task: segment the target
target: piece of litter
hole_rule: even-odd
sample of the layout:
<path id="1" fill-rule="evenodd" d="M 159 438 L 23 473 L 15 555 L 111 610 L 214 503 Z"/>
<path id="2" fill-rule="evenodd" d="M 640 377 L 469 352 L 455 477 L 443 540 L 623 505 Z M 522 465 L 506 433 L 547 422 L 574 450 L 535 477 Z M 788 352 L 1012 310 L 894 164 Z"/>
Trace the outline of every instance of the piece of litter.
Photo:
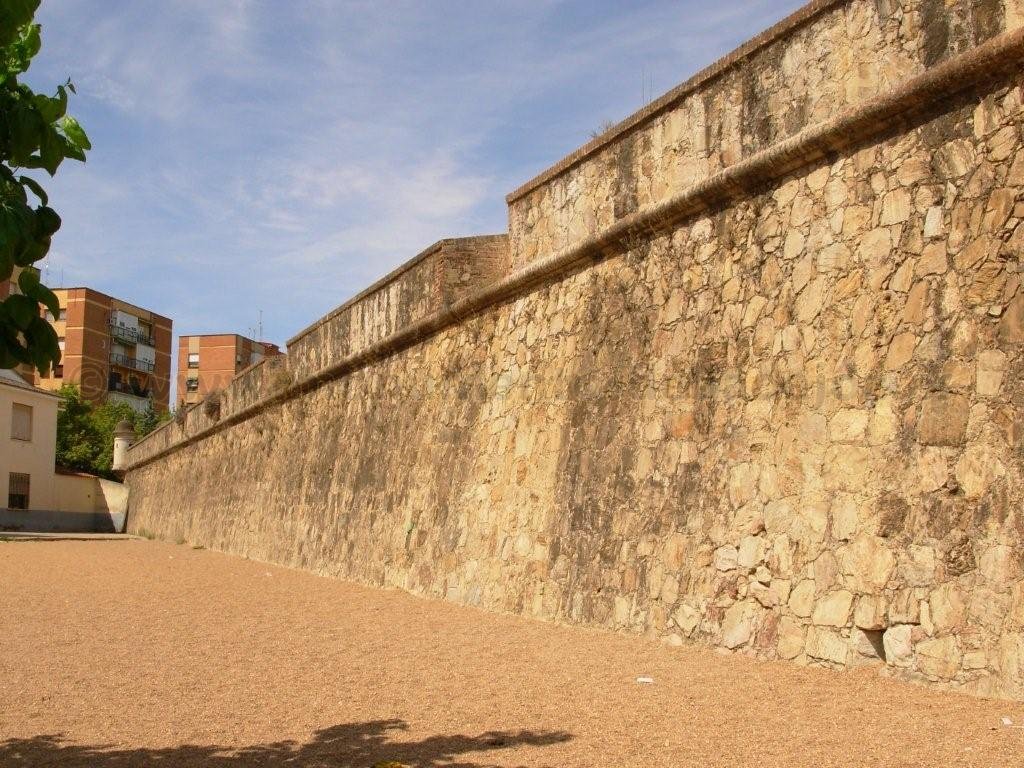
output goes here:
<path id="1" fill-rule="evenodd" d="M 1003 716 L 1002 721 L 1003 725 L 1008 727 L 1013 725 L 1011 718 Z"/>
<path id="2" fill-rule="evenodd" d="M 635 681 L 639 684 L 654 684 L 654 679 L 650 677 L 637 677 Z"/>

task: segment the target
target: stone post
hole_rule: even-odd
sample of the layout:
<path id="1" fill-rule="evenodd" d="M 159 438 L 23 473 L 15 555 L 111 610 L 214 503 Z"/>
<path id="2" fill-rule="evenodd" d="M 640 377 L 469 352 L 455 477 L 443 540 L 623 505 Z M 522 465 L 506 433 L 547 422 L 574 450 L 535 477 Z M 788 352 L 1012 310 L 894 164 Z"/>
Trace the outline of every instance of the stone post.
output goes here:
<path id="1" fill-rule="evenodd" d="M 128 420 L 123 420 L 116 425 L 114 432 L 114 439 L 112 463 L 112 470 L 118 473 L 123 474 L 127 466 L 127 451 L 135 441 L 136 435 L 133 425 Z"/>

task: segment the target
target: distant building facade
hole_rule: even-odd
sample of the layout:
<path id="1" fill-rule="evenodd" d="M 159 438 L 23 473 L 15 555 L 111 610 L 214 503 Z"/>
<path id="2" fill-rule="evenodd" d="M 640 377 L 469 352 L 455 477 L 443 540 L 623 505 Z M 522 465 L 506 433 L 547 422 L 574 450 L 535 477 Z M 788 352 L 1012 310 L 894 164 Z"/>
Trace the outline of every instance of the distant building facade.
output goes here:
<path id="1" fill-rule="evenodd" d="M 178 337 L 177 398 L 179 403 L 190 404 L 198 402 L 211 391 L 224 388 L 238 373 L 265 358 L 282 354 L 276 344 L 258 341 L 236 334 L 209 334 Z"/>
<path id="2" fill-rule="evenodd" d="M 60 317 L 55 319 L 47 312 L 46 317 L 58 334 L 62 351 L 62 363 L 44 378 L 35 373 L 35 383 L 44 389 L 55 390 L 67 383 L 78 385 L 85 399 L 94 402 L 125 402 L 138 412 L 145 411 L 151 403 L 157 411 L 167 411 L 170 400 L 170 382 L 172 321 L 168 318 L 88 288 L 54 289 L 61 307 Z"/>

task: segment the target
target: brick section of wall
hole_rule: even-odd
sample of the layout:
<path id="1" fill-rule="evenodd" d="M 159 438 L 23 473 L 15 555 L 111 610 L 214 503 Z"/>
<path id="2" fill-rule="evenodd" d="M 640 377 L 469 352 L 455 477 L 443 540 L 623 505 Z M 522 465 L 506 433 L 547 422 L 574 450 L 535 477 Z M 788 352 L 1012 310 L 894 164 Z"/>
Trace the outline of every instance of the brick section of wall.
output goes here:
<path id="1" fill-rule="evenodd" d="M 1024 698 L 1024 85 L 1017 66 L 1024 44 L 1018 33 L 1005 48 L 981 47 L 1000 66 L 968 90 L 952 76 L 923 88 L 932 105 L 875 126 L 874 138 L 819 135 L 796 170 L 797 149 L 785 144 L 776 178 L 739 188 L 692 212 L 595 242 L 587 257 L 540 275 L 526 268 L 496 282 L 518 288 L 424 324 L 425 333 L 388 346 L 367 340 L 400 337 L 421 305 L 396 323 L 396 303 L 428 279 L 409 268 L 409 287 L 374 286 L 358 335 L 341 311 L 324 319 L 319 356 L 306 349 L 300 362 L 251 370 L 217 413 L 199 406 L 131 450 L 131 527 L 261 559 L 485 607 L 663 637 L 668 643 L 698 642 L 750 655 L 839 668 L 874 665 L 894 675 L 982 694 Z M 931 19 L 936 61 L 1001 29 L 1003 8 L 981 25 L 985 2 L 950 9 L 853 1 L 840 9 L 870 39 L 873 14 L 901 21 L 889 33 L 909 35 L 905 50 L 914 52 L 922 20 Z M 852 69 L 877 79 L 875 49 L 852 46 L 828 77 L 846 83 Z M 574 237 L 558 213 L 534 205 L 534 230 Z M 654 161 L 643 166 L 653 186 L 665 171 Z M 328 369 L 361 349 L 368 353 L 343 370 Z M 542 241 L 537 252 L 550 259 L 552 242 Z"/>

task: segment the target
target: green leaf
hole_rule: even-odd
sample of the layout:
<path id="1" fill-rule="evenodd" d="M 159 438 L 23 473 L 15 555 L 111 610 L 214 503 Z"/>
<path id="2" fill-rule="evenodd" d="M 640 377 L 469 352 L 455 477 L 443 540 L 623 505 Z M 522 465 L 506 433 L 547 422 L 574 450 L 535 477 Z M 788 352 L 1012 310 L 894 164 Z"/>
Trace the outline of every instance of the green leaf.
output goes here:
<path id="1" fill-rule="evenodd" d="M 62 222 L 60 216 L 51 208 L 44 205 L 36 210 L 36 230 L 39 236 L 44 237 L 50 237 L 59 230 Z"/>
<path id="2" fill-rule="evenodd" d="M 22 54 L 26 60 L 30 60 L 38 53 L 41 48 L 41 38 L 40 33 L 41 29 L 39 24 L 31 24 L 24 33 L 20 45 Z"/>
<path id="3" fill-rule="evenodd" d="M 68 101 L 67 90 L 64 86 L 57 86 L 57 95 L 52 101 L 56 101 L 57 109 L 57 113 L 53 119 L 54 121 L 62 117 L 66 114 L 67 105 Z"/>
<path id="4" fill-rule="evenodd" d="M 37 241 L 29 241 L 23 247 L 21 251 L 15 254 L 14 259 L 16 265 L 22 267 L 27 267 L 40 260 L 48 253 L 51 242 L 50 237 L 45 238 Z"/>
<path id="5" fill-rule="evenodd" d="M 40 150 L 41 165 L 52 177 L 63 160 L 65 155 L 65 145 L 67 141 L 51 126 L 47 126 L 41 135 Z"/>
<path id="6" fill-rule="evenodd" d="M 39 5 L 40 0 L 3 0 L 0 4 L 0 46 L 6 46 L 16 40 L 20 29 L 31 21 Z"/>
<path id="7" fill-rule="evenodd" d="M 18 362 L 8 349 L 8 342 L 4 339 L 0 338 L 0 368 L 15 368 L 18 364 Z"/>
<path id="8" fill-rule="evenodd" d="M 10 137 L 10 149 L 11 161 L 16 165 L 25 165 L 27 160 L 32 153 L 40 144 L 40 139 L 44 126 L 38 113 L 20 103 L 9 115 Z"/>
<path id="9" fill-rule="evenodd" d="M 27 83 L 19 82 L 19 76 L 28 70 L 41 48 L 41 27 L 33 21 L 41 0 L 0 0 L 0 281 L 9 281 L 16 267 L 24 268 L 18 279 L 20 293 L 0 301 L 0 368 L 29 363 L 44 372 L 61 358 L 57 336 L 50 325 L 40 315 L 40 305 L 44 305 L 57 317 L 61 310 L 55 293 L 40 283 L 38 271 L 31 268 L 50 249 L 51 239 L 61 226 L 61 218 L 50 206 L 45 188 L 31 176 L 18 176 L 12 169 L 45 169 L 52 177 L 66 158 L 84 161 L 92 147 L 88 136 L 77 120 L 67 114 L 69 93 L 77 93 L 70 78 L 58 86 L 52 96 L 37 93 Z"/>
<path id="10" fill-rule="evenodd" d="M 32 297 L 32 295 L 40 285 L 40 276 L 38 270 L 29 268 L 22 270 L 19 276 L 18 283 L 19 287 L 24 295 Z"/>
<path id="11" fill-rule="evenodd" d="M 90 150 L 92 146 L 85 132 L 76 119 L 70 116 L 64 116 L 62 126 L 64 133 L 76 146 L 84 150 Z"/>
<path id="12" fill-rule="evenodd" d="M 38 182 L 31 178 L 26 176 L 20 176 L 18 180 L 21 184 L 28 187 L 39 199 L 44 206 L 48 205 L 48 197 L 46 193 Z"/>
<path id="13" fill-rule="evenodd" d="M 45 306 L 50 312 L 55 320 L 60 320 L 60 307 L 59 300 L 55 293 L 45 286 L 40 283 L 32 297 Z"/>
<path id="14" fill-rule="evenodd" d="M 55 294 L 45 286 L 41 284 L 39 270 L 35 268 L 30 267 L 24 269 L 19 276 L 18 285 L 24 295 L 47 307 L 55 319 L 59 319 L 60 311 L 59 301 Z"/>
<path id="15" fill-rule="evenodd" d="M 65 137 L 61 136 L 60 139 L 62 143 L 62 152 L 65 157 L 77 160 L 81 162 L 86 162 L 86 157 L 84 151 Z"/>
<path id="16" fill-rule="evenodd" d="M 19 330 L 26 331 L 32 323 L 33 318 L 38 318 L 39 314 L 38 303 L 27 296 L 21 295 L 14 295 L 7 298 L 4 302 L 12 322 Z"/>
<path id="17" fill-rule="evenodd" d="M 39 371 L 45 376 L 51 364 L 56 364 L 60 359 L 59 343 L 55 332 L 51 325 L 39 316 L 38 312 L 24 333 L 30 349 L 32 362 Z"/>

